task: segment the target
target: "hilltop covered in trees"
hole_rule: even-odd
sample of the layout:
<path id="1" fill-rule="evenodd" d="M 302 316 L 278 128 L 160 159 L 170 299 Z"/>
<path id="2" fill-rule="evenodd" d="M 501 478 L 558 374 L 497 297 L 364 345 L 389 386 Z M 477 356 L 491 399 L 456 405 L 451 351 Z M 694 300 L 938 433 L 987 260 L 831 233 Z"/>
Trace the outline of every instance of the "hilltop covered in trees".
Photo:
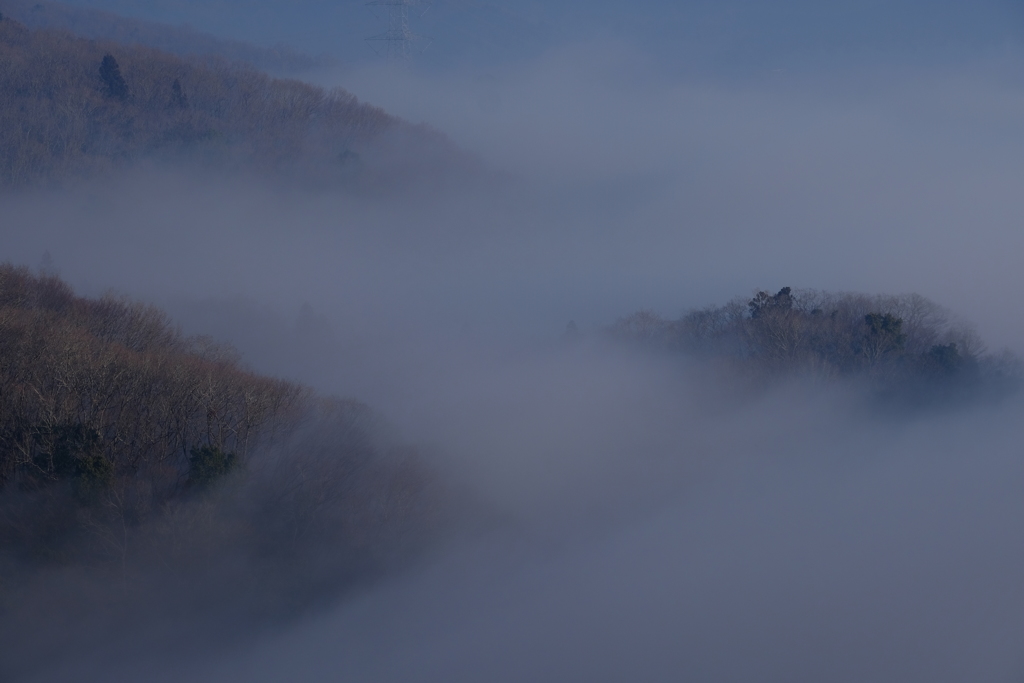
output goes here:
<path id="1" fill-rule="evenodd" d="M 924 402 L 984 391 L 1004 391 L 1016 386 L 1020 373 L 1017 361 L 1009 354 L 991 355 L 970 327 L 956 321 L 948 311 L 919 295 L 880 296 L 783 288 L 774 294 L 760 290 L 751 299 L 736 299 L 725 305 L 693 310 L 674 320 L 665 319 L 645 309 L 618 321 L 611 330 L 614 336 L 727 364 L 750 378 L 800 374 L 829 378 L 854 378 L 865 381 L 886 396 Z"/>
<path id="2" fill-rule="evenodd" d="M 1 19 L 0 28 L 0 186 L 18 186 L 45 180 L 87 176 L 146 158 L 185 160 L 217 168 L 276 174 L 331 184 L 358 174 L 393 176 L 459 159 L 455 149 L 442 135 L 405 123 L 339 89 L 329 91 L 297 81 L 275 79 L 251 68 L 216 59 L 182 58 L 147 47 L 88 40 L 57 31 L 32 30 L 9 18 Z"/>
<path id="3" fill-rule="evenodd" d="M 268 616 L 303 607 L 309 600 L 375 574 L 416 549 L 437 527 L 437 501 L 428 472 L 411 449 L 388 439 L 367 407 L 353 401 L 320 397 L 302 386 L 258 375 L 243 367 L 234 352 L 207 339 L 182 337 L 160 310 L 116 297 L 78 298 L 61 279 L 5 265 L 0 269 L 0 617 L 0 634 L 10 646 L 15 637 L 36 648 L 51 647 L 51 639 L 31 630 L 49 628 L 47 620 L 33 621 L 52 585 L 35 586 L 33 580 L 59 568 L 94 571 L 102 580 L 78 597 L 88 602 L 112 586 L 130 602 L 146 577 L 168 572 L 164 587 L 169 609 L 196 599 L 211 609 Z M 0 671 L 13 676 L 11 660 L 32 656 L 12 649 L 0 658 Z M 72 609 L 76 599 L 67 598 L 58 608 Z M 83 647 L 91 636 L 79 634 Z"/>

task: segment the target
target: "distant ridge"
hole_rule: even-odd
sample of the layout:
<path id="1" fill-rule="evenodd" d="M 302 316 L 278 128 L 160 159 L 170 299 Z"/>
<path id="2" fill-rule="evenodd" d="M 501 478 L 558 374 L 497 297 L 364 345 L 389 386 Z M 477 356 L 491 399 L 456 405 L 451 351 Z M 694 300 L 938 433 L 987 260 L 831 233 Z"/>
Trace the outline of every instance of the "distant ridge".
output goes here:
<path id="1" fill-rule="evenodd" d="M 0 187 L 13 187 L 92 176 L 150 158 L 225 171 L 271 176 L 324 186 L 368 181 L 377 186 L 391 186 L 395 181 L 436 177 L 441 168 L 457 168 L 468 159 L 441 133 L 405 122 L 339 88 L 328 90 L 295 80 L 274 78 L 247 65 L 214 57 L 181 57 L 137 44 L 129 45 L 79 38 L 63 31 L 33 30 L 8 17 L 0 21 Z"/>
<path id="2" fill-rule="evenodd" d="M 784 287 L 774 294 L 760 290 L 751 299 L 737 298 L 723 306 L 692 310 L 676 320 L 667 320 L 646 309 L 619 320 L 609 331 L 618 339 L 682 353 L 733 368 L 737 375 L 760 380 L 794 376 L 815 377 L 822 380 L 857 379 L 870 388 L 879 405 L 930 406 L 986 397 L 998 397 L 1017 391 L 1023 375 L 1020 361 L 1008 351 L 991 355 L 973 329 L 933 302 L 914 294 L 893 296 L 822 292 Z"/>

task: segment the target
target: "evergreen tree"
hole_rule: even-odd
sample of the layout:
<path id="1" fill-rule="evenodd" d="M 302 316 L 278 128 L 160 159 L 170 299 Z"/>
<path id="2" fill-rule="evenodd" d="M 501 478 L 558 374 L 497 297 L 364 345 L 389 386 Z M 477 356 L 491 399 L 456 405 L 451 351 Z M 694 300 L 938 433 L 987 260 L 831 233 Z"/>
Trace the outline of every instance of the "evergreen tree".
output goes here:
<path id="1" fill-rule="evenodd" d="M 188 109 L 188 101 L 182 89 L 179 79 L 175 78 L 172 84 L 172 106 L 181 109 Z"/>
<path id="2" fill-rule="evenodd" d="M 793 305 L 792 288 L 788 287 L 784 287 L 774 296 L 764 291 L 760 291 L 748 303 L 748 307 L 751 318 L 757 318 L 766 313 L 774 311 L 778 312 L 782 312 L 791 310 Z"/>
<path id="3" fill-rule="evenodd" d="M 188 481 L 188 485 L 204 488 L 227 474 L 237 465 L 235 453 L 225 452 L 219 447 L 208 445 L 199 447 L 195 447 L 190 450 Z"/>
<path id="4" fill-rule="evenodd" d="M 100 77 L 105 87 L 107 96 L 113 99 L 124 101 L 128 98 L 128 87 L 122 76 L 116 59 L 110 54 L 106 54 L 103 58 L 100 67 Z"/>
<path id="5" fill-rule="evenodd" d="M 865 315 L 864 321 L 867 329 L 862 344 L 862 350 L 869 359 L 876 360 L 886 354 L 902 352 L 905 348 L 906 336 L 902 329 L 903 319 L 888 313 L 870 313 Z"/>

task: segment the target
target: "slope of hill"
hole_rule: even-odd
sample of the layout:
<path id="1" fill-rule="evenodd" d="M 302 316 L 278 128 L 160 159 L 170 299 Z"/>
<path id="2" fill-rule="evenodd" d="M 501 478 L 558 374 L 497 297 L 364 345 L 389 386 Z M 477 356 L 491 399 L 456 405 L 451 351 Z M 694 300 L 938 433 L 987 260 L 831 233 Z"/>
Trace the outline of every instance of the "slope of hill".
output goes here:
<path id="1" fill-rule="evenodd" d="M 0 636 L 24 640 L 29 652 L 6 648 L 0 660 L 3 679 L 33 662 L 32 647 L 72 648 L 92 637 L 84 632 L 54 646 L 52 624 L 40 611 L 72 609 L 70 605 L 124 590 L 127 602 L 158 603 L 152 595 L 143 599 L 146 582 L 158 576 L 160 601 L 201 601 L 214 611 L 280 614 L 323 592 L 337 590 L 380 571 L 423 539 L 432 517 L 427 472 L 412 451 L 387 439 L 367 407 L 353 401 L 319 397 L 304 387 L 255 374 L 241 365 L 234 351 L 208 341 L 183 337 L 160 310 L 118 298 L 79 298 L 58 278 L 0 265 Z M 46 597 L 62 583 L 60 572 L 96 572 L 94 588 L 51 602 Z"/>
<path id="2" fill-rule="evenodd" d="M 28 0 L 1 0 L 0 12 L 32 29 L 64 30 L 84 38 L 147 46 L 180 56 L 217 56 L 233 62 L 245 62 L 261 70 L 278 73 L 292 73 L 333 64 L 334 60 L 327 57 L 310 57 L 283 45 L 265 48 L 238 41 L 224 40 L 186 25 L 178 26 L 124 17 L 108 12 L 56 2 Z"/>
<path id="3" fill-rule="evenodd" d="M 9 18 L 0 23 L 0 186 L 17 186 L 41 181 L 89 175 L 145 158 L 185 159 L 223 169 L 237 169 L 252 173 L 286 173 L 293 177 L 330 184 L 364 171 L 381 171 L 374 159 L 390 165 L 386 171 L 400 173 L 409 166 L 426 166 L 459 156 L 443 136 L 401 121 L 339 89 L 329 91 L 297 81 L 275 79 L 253 69 L 213 59 L 185 59 L 152 49 L 76 38 L 67 33 L 29 29 Z M 375 157 L 367 152 L 373 148 L 382 153 Z"/>

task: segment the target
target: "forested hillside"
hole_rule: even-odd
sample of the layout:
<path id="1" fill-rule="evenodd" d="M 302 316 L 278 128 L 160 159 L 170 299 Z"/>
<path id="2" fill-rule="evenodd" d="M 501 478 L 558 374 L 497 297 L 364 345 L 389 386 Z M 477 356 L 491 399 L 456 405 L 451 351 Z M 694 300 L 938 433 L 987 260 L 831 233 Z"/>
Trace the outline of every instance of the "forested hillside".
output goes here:
<path id="1" fill-rule="evenodd" d="M 400 147 L 410 152 L 399 159 L 391 155 L 392 172 L 402 173 L 402 165 L 432 164 L 431 150 L 450 155 L 453 147 L 438 134 L 409 125 L 339 89 L 328 91 L 298 81 L 274 79 L 250 68 L 221 61 L 184 59 L 146 47 L 80 39 L 61 32 L 29 29 L 7 17 L 0 24 L 0 186 L 19 186 L 44 180 L 88 176 L 146 158 L 162 158 L 254 173 L 273 173 L 330 183 L 350 177 L 366 166 L 374 169 L 372 147 Z"/>
<path id="2" fill-rule="evenodd" d="M 1019 362 L 1009 354 L 991 355 L 970 327 L 957 321 L 948 311 L 919 295 L 885 296 L 794 290 L 787 286 L 774 294 L 762 290 L 750 299 L 736 299 L 725 305 L 693 310 L 674 320 L 664 319 L 650 311 L 640 311 L 618 321 L 611 332 L 618 337 L 728 364 L 744 376 L 761 378 L 799 375 L 863 379 L 885 396 L 918 402 L 950 399 L 985 391 L 1002 392 L 1016 386 L 1020 379 Z"/>
<path id="3" fill-rule="evenodd" d="M 0 612 L 8 615 L 0 624 L 12 625 L 10 610 L 39 608 L 30 577 L 45 569 L 90 567 L 104 575 L 112 570 L 126 591 L 142 577 L 169 570 L 185 583 L 176 599 L 192 599 L 214 589 L 220 608 L 274 614 L 301 607 L 307 597 L 371 576 L 422 543 L 437 521 L 428 473 L 412 451 L 385 438 L 368 408 L 353 401 L 320 397 L 304 387 L 247 371 L 232 350 L 207 340 L 183 337 L 158 309 L 115 297 L 88 299 L 75 296 L 61 279 L 4 265 L 0 269 Z M 244 578 L 231 568 L 246 565 Z M 10 657 L 0 657 L 0 673 Z"/>

